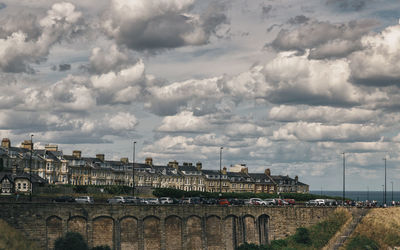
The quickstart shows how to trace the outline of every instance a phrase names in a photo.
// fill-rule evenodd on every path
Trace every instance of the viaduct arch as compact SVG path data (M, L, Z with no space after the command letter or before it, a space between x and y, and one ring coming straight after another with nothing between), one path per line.
M288 207L236 206L225 207L217 206L185 205L143 205L137 206L133 205L83 204L59 204L1 203L0 208L0 217L14 227L22 232L29 238L39 243L43 249L52 249L56 239L69 231L80 232L90 247L102 245L107 245L116 250L131 250L160 249L165 250L201 249L208 250L233 249L245 242L260 244L265 244L271 240L285 237L295 232L296 228L300 226L309 226L327 217L336 208L324 207Z

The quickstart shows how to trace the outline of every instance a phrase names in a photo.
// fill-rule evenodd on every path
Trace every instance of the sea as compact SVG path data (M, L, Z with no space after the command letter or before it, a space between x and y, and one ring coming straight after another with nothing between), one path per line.
M345 197L356 201L364 201L368 200L370 201L374 200L378 202L379 204L383 204L384 196L384 192L382 191L346 191L345 193ZM392 200L392 196L394 201L400 201L400 191L394 191L394 192L387 190L386 195L386 203L391 205ZM343 191L321 191L314 190L309 192L313 194L332 196L337 197L342 197L343 193Z

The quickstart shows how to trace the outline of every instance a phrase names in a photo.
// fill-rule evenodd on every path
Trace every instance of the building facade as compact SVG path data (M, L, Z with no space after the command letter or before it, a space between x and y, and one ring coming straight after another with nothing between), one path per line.
M71 155L66 155L58 149L58 145L46 145L44 149L35 149L31 141L24 141L20 147L12 147L9 139L3 138L0 149L0 172L27 173L31 172L51 184L94 185L119 185L158 188L173 188L186 191L229 192L279 193L309 193L309 186L299 181L297 176L293 178L280 175L271 175L271 171L267 169L262 173L249 173L245 164L236 165L228 171L225 166L221 171L203 169L200 161L195 165L185 162L181 165L176 161L171 161L166 165L154 165L152 158L146 158L145 163L129 163L128 158L123 158L119 161L107 161L104 154L96 154L96 157L83 157L81 151L77 150L73 151ZM22 191L24 188L24 180L15 183L15 179L9 179L5 178L2 183L4 192L14 192L8 186L20 185Z

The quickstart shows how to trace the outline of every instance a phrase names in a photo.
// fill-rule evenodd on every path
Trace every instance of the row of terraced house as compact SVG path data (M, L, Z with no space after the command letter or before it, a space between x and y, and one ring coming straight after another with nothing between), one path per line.
M9 138L3 138L0 149L0 169L2 173L10 173L15 177L30 173L38 179L42 179L51 184L96 185L123 185L132 187L133 183L137 186L141 187L164 188L174 188L187 191L228 192L282 193L309 193L309 186L299 181L297 176L293 178L280 175L271 175L270 169L265 169L264 173L250 173L245 165L230 166L229 172L225 166L222 170L207 170L202 168L202 163L184 163L180 165L177 161L172 161L165 165L154 165L152 158L146 158L144 163L130 163L127 158L123 158L119 161L106 160L104 154L98 154L94 157L83 157L81 151L76 150L70 155L65 155L59 150L57 145L46 145L44 149L34 149L31 141L24 141L20 147L12 147ZM12 178L6 178L8 174L2 174L0 178L0 184L1 194L6 191L2 186L6 181L8 186Z

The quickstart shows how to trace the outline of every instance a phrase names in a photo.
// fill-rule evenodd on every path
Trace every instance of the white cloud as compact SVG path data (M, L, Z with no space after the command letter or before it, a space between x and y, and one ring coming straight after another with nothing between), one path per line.
M351 76L356 83L375 86L400 85L400 65L399 61L400 55L400 25L396 25L388 27L378 34L366 36L362 39L362 43L365 49L364 50L353 53L350 57Z
M346 123L335 126L333 125L325 125L318 123L314 123L297 122L293 123L288 123L273 132L273 140L290 140L313 141L341 141L345 142L352 141L371 141L379 139L379 134L383 128L379 126L368 125L350 124L346 124Z
M164 132L184 132L197 133L205 131L212 129L206 117L197 117L192 114L194 112L184 111L174 116L168 116L164 118L161 125L157 129L157 131Z

